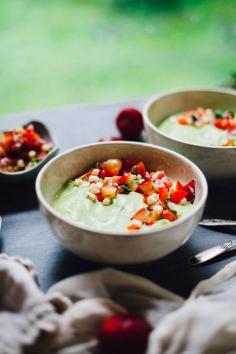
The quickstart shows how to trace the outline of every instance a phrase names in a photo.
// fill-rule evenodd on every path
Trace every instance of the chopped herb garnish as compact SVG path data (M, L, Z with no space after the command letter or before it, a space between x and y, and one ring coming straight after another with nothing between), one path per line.
M35 158L36 159L32 159L30 162L33 164L37 164L39 161L39 159Z
M126 191L131 192L132 190L129 186L122 184L124 185L121 185Z
M215 117L218 118L222 118L223 116L223 112L219 110L216 110L215 113Z
M198 118L194 115L192 115L192 118L193 122L197 122L198 120Z

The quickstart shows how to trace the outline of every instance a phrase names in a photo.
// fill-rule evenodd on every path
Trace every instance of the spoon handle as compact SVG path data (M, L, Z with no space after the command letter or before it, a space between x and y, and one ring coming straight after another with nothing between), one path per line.
M236 246L236 240L232 240L221 244L201 252L195 255L190 257L188 260L188 264L193 265L197 265L208 261L223 253L232 248Z
M236 221L234 220L215 219L204 219L199 222L199 225L206 226L214 226L212 227L221 226L234 226L236 225Z

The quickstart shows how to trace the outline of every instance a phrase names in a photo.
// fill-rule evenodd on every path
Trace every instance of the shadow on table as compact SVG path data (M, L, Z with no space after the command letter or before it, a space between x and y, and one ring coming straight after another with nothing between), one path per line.
M125 265L98 264L83 259L62 248L58 252L50 270L51 275L50 282L43 286L45 290L55 283L61 280L71 276L88 272L94 271L108 267L134 274L144 277L169 290L186 298L188 297L195 286L202 280L209 278L222 268L236 256L236 250L229 251L223 255L216 258L210 262L197 266L189 266L187 261L190 256L199 252L199 251L211 246L206 244L205 237L208 231L199 227L197 232L192 239L180 248L171 254L159 260L152 262L141 264ZM214 233L212 246L217 243L221 242L225 242L224 235L220 233Z
M51 270L53 274L53 284L67 277L83 273L94 271L108 267L145 277L153 281L159 285L184 297L188 297L191 291L199 281L206 278L206 274L205 270L198 267L193 268L187 265L186 260L191 253L190 248L186 245L175 252L168 256L160 260L143 264L123 265L98 264L88 261L82 259L65 250L61 250L56 262ZM47 288L52 285L52 284L47 284ZM213 273L208 276L211 276Z
M35 181L31 181L29 182L25 182L13 184L1 183L0 186L0 214L10 213L22 211L33 209L37 207L37 200L35 190Z
M45 279L39 279L40 285L43 291L47 291L51 286L60 281L66 278L83 273L95 271L105 267L99 264L94 263L83 259L77 256L63 248L60 248L59 252L57 253L55 258L51 261L50 269L47 269L47 273Z
M209 192L205 210L204 217L211 218L227 219L236 220L236 207L235 209L236 201L236 196L235 179L221 179L216 181L210 180L208 182Z

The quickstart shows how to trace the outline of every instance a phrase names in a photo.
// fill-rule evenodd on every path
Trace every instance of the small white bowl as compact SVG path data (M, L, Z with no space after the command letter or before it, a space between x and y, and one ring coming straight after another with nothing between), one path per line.
M61 154L49 162L40 172L36 181L36 191L41 209L46 216L55 234L65 247L83 258L99 262L105 262L117 264L141 263L155 260L175 250L187 241L201 218L207 196L207 182L199 168L186 158L174 152L148 144L127 142L110 142L106 143L99 143L77 147ZM129 232L122 233L100 232L88 226L69 220L54 209L51 205L56 193L68 179L81 175L92 167L98 161L103 161L109 158L118 158L125 159L130 158L144 161L149 170L165 170L168 176L178 179L185 183L194 178L196 186L196 195L193 209L190 214L177 220L170 225L163 226L160 230L153 231Z
M148 139L151 143L171 149L182 154L190 159L200 167L207 177L215 179L222 178L236 177L236 147L221 147L203 146L195 144L183 142L168 136L155 126L162 120L174 114L178 113L199 107L236 111L236 91L228 89L190 89L188 90L179 90L157 95L151 98L145 105L143 109L144 123Z

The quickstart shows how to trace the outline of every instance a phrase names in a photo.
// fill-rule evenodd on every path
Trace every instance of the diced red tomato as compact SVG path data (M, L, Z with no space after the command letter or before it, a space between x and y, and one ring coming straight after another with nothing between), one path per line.
M123 165L123 169L127 171L130 171L131 168L136 165L136 160L132 159L126 159L128 160L124 160Z
M165 175L164 171L159 171L157 174L158 179L163 179L161 178L165 177Z
M162 216L163 218L169 220L169 221L173 221L177 219L177 215L169 210L167 209L163 211Z
M149 180L147 180L143 182L139 185L139 188L143 194L146 194L151 191L153 187L153 183L151 179Z
M169 180L168 180L164 183L165 185L165 187L169 189L172 185L172 182Z
M176 203L177 204L184 198L187 196L188 192L183 190L178 190L174 192L171 197L172 202Z
M138 162L135 168L135 173L137 174L141 174L143 178L144 176L145 178L146 172L146 168L143 162L139 162L139 164Z
M105 178L106 176L106 171L104 170L100 170L99 173L99 177L101 178Z
M166 188L160 188L159 191L159 196L160 200L164 203L164 201L166 201L168 197L168 189Z
M96 194L96 195L99 202L102 202L104 198L103 199L102 193L100 193Z
M128 174L126 175L120 176L118 180L118 184L126 184L128 180L129 176L128 178Z
M194 180L191 180L190 182L186 184L183 188L183 190L187 193L185 197L186 197L187 201L193 203L193 202L195 198L195 184Z
M33 150L37 151L37 152L41 150L43 145L44 144L42 140L38 140L34 142L34 146Z
M7 132L6 134L5 132L4 141L2 144L7 153L9 150L14 141L13 142L13 138L12 134L11 134Z
M118 173L117 169L112 169L114 170L100 170L99 175L99 177L103 178L108 177L112 177L117 175Z
M132 231L139 230L140 230L141 226L132 224L128 225L127 229L128 227L128 230Z
M234 126L235 124L233 120L229 118L220 118L219 120L219 118L215 120L215 126L220 129L229 130L235 129L234 128Z
M187 125L188 123L188 121L186 117L182 116L178 118L178 123L182 125Z
M184 186L182 185L180 181L177 181L176 185L176 189L179 190L183 190Z

